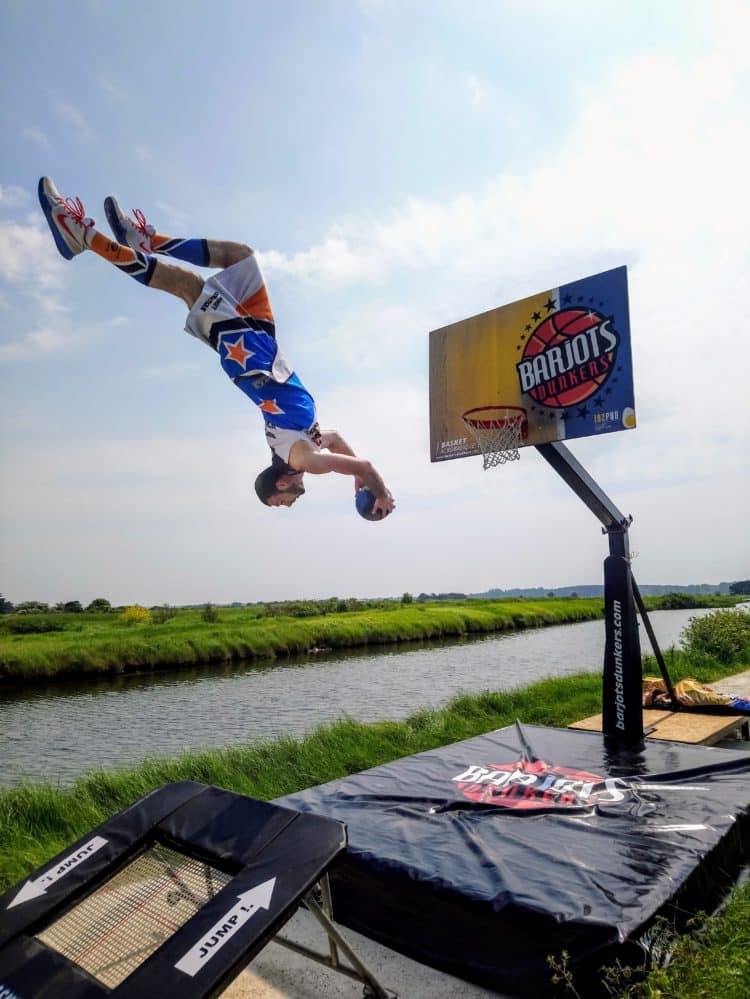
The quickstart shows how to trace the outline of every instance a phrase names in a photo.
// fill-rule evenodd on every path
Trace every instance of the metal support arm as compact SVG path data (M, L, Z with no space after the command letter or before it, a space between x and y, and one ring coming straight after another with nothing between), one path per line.
M624 515L577 460L566 446L559 441L546 444L537 445L536 449L583 501L600 521L607 531L627 529L632 521L632 517Z

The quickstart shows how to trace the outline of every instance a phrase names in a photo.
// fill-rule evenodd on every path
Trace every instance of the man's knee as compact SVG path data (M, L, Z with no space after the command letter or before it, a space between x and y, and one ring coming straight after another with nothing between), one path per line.
M225 268L234 264L252 255L254 250L246 244L226 241L212 241L208 240L209 258L209 265L215 267Z
M233 245L238 261L247 257L253 255L253 249L244 243L233 244Z

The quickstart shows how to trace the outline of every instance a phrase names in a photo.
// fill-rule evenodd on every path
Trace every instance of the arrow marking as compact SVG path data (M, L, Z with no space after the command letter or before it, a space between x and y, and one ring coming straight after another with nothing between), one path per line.
M203 937L175 964L176 968L192 978L244 924L260 909L268 909L276 880L273 878L239 895L237 903L205 933Z
M99 836L95 836L85 844L59 862L56 867L34 880L27 881L6 908L9 909L41 896L45 894L48 888L107 844L107 840Z

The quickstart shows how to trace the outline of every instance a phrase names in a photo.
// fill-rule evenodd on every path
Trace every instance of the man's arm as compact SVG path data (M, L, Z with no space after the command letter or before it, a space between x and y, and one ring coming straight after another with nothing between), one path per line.
M305 441L298 441L290 448L289 465L297 471L304 471L313 474L325 474L331 472L347 475L352 475L355 479L355 484L369 488L375 496L374 510L385 516L394 510L395 504L393 498L380 475L370 461L357 457L338 434L323 434L324 447L330 449L327 454L315 449ZM332 446L342 449L335 451Z
M323 431L321 435L321 442L320 447L328 450L334 453L355 456L355 453L348 443L344 440L338 432L334 431Z

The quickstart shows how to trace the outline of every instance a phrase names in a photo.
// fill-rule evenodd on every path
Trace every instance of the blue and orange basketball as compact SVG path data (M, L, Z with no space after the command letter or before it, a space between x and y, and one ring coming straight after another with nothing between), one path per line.
M382 519L382 515L378 512L374 513L373 508L376 498L373 492L364 486L356 493L355 502L357 511L365 520L376 521Z

